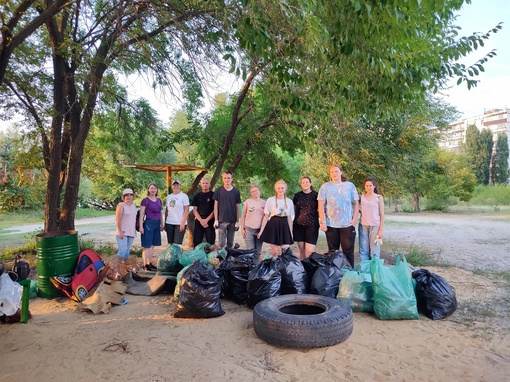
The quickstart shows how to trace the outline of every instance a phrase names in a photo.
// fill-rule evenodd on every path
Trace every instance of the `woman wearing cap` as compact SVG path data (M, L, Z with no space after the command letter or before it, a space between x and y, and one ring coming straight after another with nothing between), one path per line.
M181 182L177 179L172 182L172 193L168 195L166 199L165 218L165 229L167 236L168 244L177 244L181 247L186 230L187 220L189 212L189 199L187 195L181 191Z
M123 191L122 198L122 202L118 203L116 210L116 238L118 245L118 256L125 259L129 257L131 246L136 235L135 225L137 209L133 202L134 194L132 190L128 188Z

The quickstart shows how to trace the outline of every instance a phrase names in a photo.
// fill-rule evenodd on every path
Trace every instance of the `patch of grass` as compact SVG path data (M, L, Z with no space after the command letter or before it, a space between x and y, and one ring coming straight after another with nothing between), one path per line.
M423 223L421 222L411 221L407 221L407 222L391 220L391 218L386 218L384 222L384 225L387 226L398 227L417 226L423 226Z
M478 268L473 270L473 274L482 276L490 278L493 280L503 281L505 283L509 284L508 286L510 287L510 272L495 272L489 271L482 269L478 269Z
M440 262L439 257L440 253L430 253L429 251L419 248L413 244L407 247L390 242L385 242L381 250L381 257L385 259L390 264L395 264L397 255L401 254L405 255L407 262L414 267L440 266L445 267L449 266L449 264Z
M44 224L44 215L43 211L22 211L24 212L8 213L4 212L0 213L0 231L9 228L13 226L31 224Z

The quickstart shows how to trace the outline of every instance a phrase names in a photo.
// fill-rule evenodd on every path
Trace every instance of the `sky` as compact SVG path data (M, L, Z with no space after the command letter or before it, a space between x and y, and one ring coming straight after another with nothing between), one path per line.
M472 0L470 4L465 4L459 13L456 24L462 28L460 35L469 35L475 32L485 33L496 26L500 22L504 22L502 30L492 36L483 46L460 62L468 66L474 64L494 48L497 55L484 64L485 71L478 77L480 81L476 87L468 90L466 84L456 85L456 80L451 80L451 87L447 90L442 92L442 98L451 105L457 108L461 115L461 119L483 114L485 110L500 108L510 108L510 42L510 0ZM173 114L180 106L177 100L167 95L153 92L141 78L130 78L126 83L129 97L135 99L141 96L148 100L153 108L157 111L160 119L165 123L169 121ZM209 86L206 97L206 107L210 106L212 98L220 92L235 92L241 87L240 82L227 76L219 76L216 84ZM0 131L10 124L0 121Z
M478 77L480 81L476 87L468 90L466 84L456 85L456 80L451 81L452 87L445 92L443 99L460 111L463 119L483 114L485 110L500 108L510 108L510 0L472 0L472 4L465 4L459 14L456 24L462 28L460 34L469 35L475 32L485 33L496 26L499 22L503 22L503 29L486 40L484 47L479 49L460 62L466 65L471 65L475 63L494 48L497 55L484 64L485 71Z

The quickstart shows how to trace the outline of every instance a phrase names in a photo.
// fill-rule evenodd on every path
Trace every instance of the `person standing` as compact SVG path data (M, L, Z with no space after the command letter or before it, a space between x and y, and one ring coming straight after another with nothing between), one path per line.
M167 196L165 206L165 232L166 230L168 244L175 244L182 246L183 239L186 231L187 219L189 212L189 199L187 195L181 191L181 182L177 179L172 182L172 193Z
M211 245L215 244L216 236L214 225L214 203L213 196L214 192L210 190L210 180L207 178L202 178L200 182L201 191L194 196L192 200L193 212L195 220L193 235L193 246L195 247L201 243L205 237L206 241Z
M331 181L325 183L320 187L318 195L318 208L320 229L325 232L329 251L335 251L341 249L351 265L354 267L354 249L356 234L355 224L358 220L359 208L359 195L353 183L342 180L342 169L340 165L334 164L329 167L329 173Z
M234 244L234 237L235 233L239 228L239 213L241 201L239 190L232 185L233 180L233 176L232 172L227 170L222 175L222 179L223 185L215 190L213 195L214 203L214 210L215 226L218 230L219 241L219 245L221 248L225 247L232 248Z
M301 178L300 183L302 191L296 193L293 199L295 214L293 225L293 239L297 242L300 254L300 260L307 258L314 252L318 240L319 228L318 201L317 202L318 193L313 189L310 177L305 176Z
M141 236L142 248L143 269L149 271L153 271L158 269L152 264L152 260L154 253L154 246L161 246L161 232L164 228L164 223L162 219L162 202L160 198L158 198L158 186L154 183L149 183L147 190L147 196L141 202L140 208L139 223Z
M249 190L251 197L244 202L240 222L240 230L245 242L246 249L256 249L258 255L260 256L262 248L263 241L258 237L264 216L264 210L266 201L260 197L260 188L256 185L252 185Z
M383 236L384 220L384 203L383 196L379 194L376 182L371 178L367 178L364 183L365 192L361 196L360 204L361 218L358 230L359 232L359 250L360 260L370 260L372 255L380 257L380 248Z
M136 235L136 231L135 226L137 209L133 203L134 195L132 189L126 188L122 194L122 202L118 203L116 210L116 238L118 245L118 256L123 259L127 259L130 254L130 249Z
M291 230L292 228L292 217L294 214L294 206L292 200L286 197L287 186L286 182L282 180L278 180L274 186L276 195L271 197L266 202L264 213L265 213L260 232L258 236L266 243L270 244L272 257L276 257L281 254L280 249L282 250L289 247L293 242Z

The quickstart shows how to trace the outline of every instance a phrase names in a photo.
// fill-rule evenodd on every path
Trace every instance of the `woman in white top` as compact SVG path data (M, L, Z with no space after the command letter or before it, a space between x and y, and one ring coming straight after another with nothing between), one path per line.
M293 243L292 232L292 217L294 214L294 206L292 200L286 197L287 185L283 180L278 180L274 186L276 194L274 197L270 197L266 202L264 213L265 213L260 232L258 236L266 243L269 243L271 247L271 255L276 258L279 254L279 248L284 249L289 247Z
M189 212L189 199L187 195L181 191L181 184L179 180L174 180L172 184L172 194L169 194L166 199L165 210L165 230L167 234L167 238L168 244L173 244L182 245L183 239L186 231L187 219Z
M360 208L361 214L361 219L359 227L359 250L360 260L370 260L372 255L380 257L380 246L382 243L384 223L384 201L382 196L378 192L377 185L374 179L367 178L364 183L365 192L361 197L361 204Z
M131 189L124 189L122 196L122 202L118 203L116 210L116 238L118 245L118 256L122 258L128 258L130 254L130 249L134 239L136 236L135 223L137 210L135 205L133 204L134 194Z
M258 236L264 216L264 212L266 201L260 197L260 188L256 185L252 185L249 190L250 192L251 198L246 200L243 205L242 213L240 221L240 227L241 233L245 241L246 249L255 249L260 256L263 242Z

